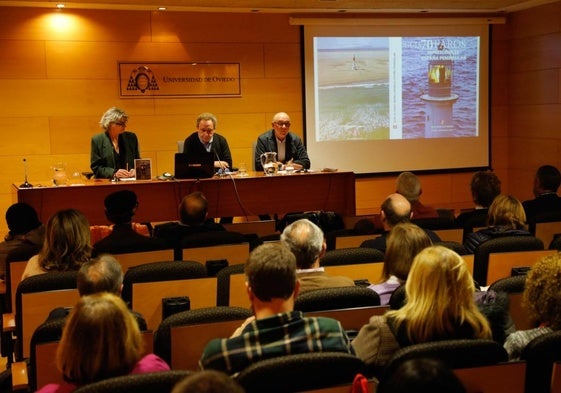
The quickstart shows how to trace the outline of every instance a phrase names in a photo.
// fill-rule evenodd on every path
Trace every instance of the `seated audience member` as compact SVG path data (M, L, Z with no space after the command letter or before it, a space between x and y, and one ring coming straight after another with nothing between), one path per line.
M430 246L421 251L414 259L405 287L407 301L405 305L397 310L387 312L383 315L371 317L369 323L362 327L352 343L358 357L364 361L369 370L379 374L397 349L418 343L449 339L491 338L491 329L486 318L478 309L474 300L475 284L462 258L455 252L442 246Z
M438 359L424 358L412 358L401 363L392 370L383 378L381 378L375 393L466 393L466 390L460 380L453 371L448 366Z
M496 196L500 195L501 191L501 182L494 172L487 171L479 171L474 174L471 180L470 186L472 198L475 205L475 209L459 214L456 218L456 225L464 229L465 234L473 231L474 228L487 226L488 212L490 206Z
M556 254L544 257L534 265L527 275L523 296L522 305L528 312L529 317L536 322L536 328L527 330L519 330L509 335L506 339L504 346L508 353L511 360L517 360L528 343L536 337L561 329L561 254Z
M407 278L414 258L421 250L432 245L432 243L425 231L416 225L411 223L402 223L393 227L388 235L387 246L384 258L384 262L381 283L373 284L368 287L378 293L380 297L381 305L387 305L394 290L405 283Z
M179 208L179 212L180 222L172 222L156 225L154 229L154 236L165 240L168 247L177 249L181 249L182 239L190 235L227 230L220 224L215 223L212 219L208 219L208 201L202 192L196 191L184 197L181 202ZM180 255L176 255L175 259L179 259Z
M123 300L114 294L106 293L99 293L82 297L73 309L68 317L56 355L56 365L66 381L62 384L48 384L37 391L41 393L70 392L81 386L109 378L131 374L165 371L170 369L166 362L154 354L145 354L143 346L143 340L136 322Z
M287 226L281 234L281 240L290 250L296 256L297 274L298 279L300 282L300 293L310 290L323 288L353 286L355 285L354 281L350 278L342 276L331 276L324 272L324 268L320 266L320 258L325 255L326 245L323 232L317 225L306 219L300 219Z
M245 389L233 378L223 372L214 370L200 370L186 377L175 385L171 393L244 393Z
M549 165L545 165L538 168L534 179L533 192L535 199L524 201L523 205L528 222L534 222L553 214L561 216L561 198L557 194L561 181L561 173L556 167Z
M411 172L403 172L397 177L396 184L396 192L404 196L411 204L411 219L434 218L439 217L437 210L430 206L423 205L420 200L422 192L421 184L419 178Z
M90 226L88 220L82 212L74 209L60 210L48 219L45 230L45 239L40 252L29 260L22 276L22 280L30 276L55 271L59 271L78 270L82 264L90 259L92 249L90 238Z
M254 314L239 327L230 338L219 338L211 340L206 346L199 362L200 369L216 369L232 375L237 373L256 361L283 355L325 351L354 354L347 334L339 322L331 318L321 317L304 317L302 312L293 310L294 300L299 292L299 282L296 275L296 258L283 243L266 243L253 250L245 266L246 288Z
M526 228L526 218L524 210L519 200L512 196L500 195L494 199L489 209L488 216L488 227L475 232L467 234L464 244L465 249L468 253L473 254L479 245L487 241L498 237L509 236L531 236L530 232Z
M6 221L9 231L5 237L4 241L0 243L0 279L4 279L7 268L6 263L9 261L8 256L17 257L17 260L27 260L39 252L44 240L44 227L38 218L37 213L32 206L25 203L14 203L7 210L5 216Z
M120 263L111 255L107 254L103 254L95 258L82 264L78 272L77 279L77 287L80 297L97 293L108 292L120 296L123 285L123 272ZM65 318L70 312L72 308L63 307L59 307L50 312L47 320L61 318ZM139 313L132 311L137 321L141 331L147 330L147 325L145 320Z
M396 193L389 195L382 204L380 215L384 230L380 237L364 241L361 245L361 247L366 247L375 248L385 252L386 248L387 237L391 229L397 224L402 223L410 222L411 214L411 206L408 200L403 195ZM423 228L433 243L441 241L441 240L433 231Z
M212 219L208 219L208 201L202 192L196 191L184 197L181 202L179 208L179 212L180 222L170 222L154 226L154 236L166 240L169 247L174 247L181 243L182 238L189 235L214 231L226 231L222 225L215 223Z
M108 220L114 224L111 233L94 244L93 249L94 256L105 252L113 254L147 251L165 249L167 245L164 239L150 237L139 234L133 229L132 220L138 206L138 202L136 194L132 191L126 190L121 190L110 194L104 199L105 213Z

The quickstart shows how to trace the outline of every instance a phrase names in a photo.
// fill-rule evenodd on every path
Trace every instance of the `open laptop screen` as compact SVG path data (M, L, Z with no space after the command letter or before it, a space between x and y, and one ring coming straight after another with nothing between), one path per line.
M175 153L175 178L182 179L192 179L209 178L214 176L214 157L212 153L196 155L195 156L182 153Z

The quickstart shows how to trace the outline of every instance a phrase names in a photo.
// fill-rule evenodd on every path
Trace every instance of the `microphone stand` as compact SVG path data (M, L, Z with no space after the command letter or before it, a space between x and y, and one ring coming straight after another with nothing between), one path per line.
M24 183L19 186L19 188L33 188L33 185L28 182L27 169L27 162L26 158L23 158L24 168L25 179Z

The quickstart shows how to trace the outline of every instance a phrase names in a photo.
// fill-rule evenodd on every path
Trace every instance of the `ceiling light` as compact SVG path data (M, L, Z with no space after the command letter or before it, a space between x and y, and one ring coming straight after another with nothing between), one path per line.
M56 4L56 7L60 9L65 8L65 4L61 3L57 3L59 4Z

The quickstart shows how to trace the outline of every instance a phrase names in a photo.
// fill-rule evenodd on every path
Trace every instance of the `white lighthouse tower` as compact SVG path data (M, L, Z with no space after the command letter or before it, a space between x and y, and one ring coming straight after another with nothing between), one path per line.
M451 91L453 75L453 60L430 60L428 67L428 94L424 94L420 97L426 104L425 129L425 138L431 138L448 137L453 135L455 131L455 125L453 119L453 104L458 100L459 96ZM437 47L440 53L444 52L445 47L441 44Z

